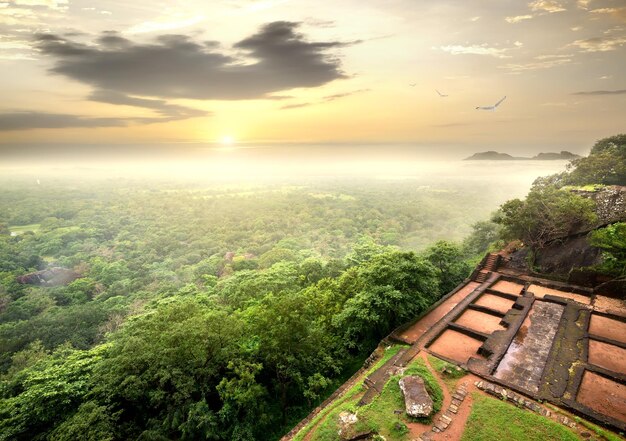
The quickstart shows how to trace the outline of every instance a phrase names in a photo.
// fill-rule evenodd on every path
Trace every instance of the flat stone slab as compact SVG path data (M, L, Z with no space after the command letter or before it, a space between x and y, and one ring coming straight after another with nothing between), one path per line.
M433 410L433 402L426 389L422 378L418 376L405 376L399 380L399 386L403 393L405 400L406 413L411 416L416 417L425 417L430 415Z
M563 305L541 301L535 301L528 315L519 329L496 370L494 376L533 393L538 393L541 377L545 367L553 340L558 328L560 319L564 309Z

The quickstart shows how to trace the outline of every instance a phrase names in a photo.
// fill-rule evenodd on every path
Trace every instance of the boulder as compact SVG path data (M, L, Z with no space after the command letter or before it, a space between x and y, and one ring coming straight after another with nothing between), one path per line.
M426 389L423 379L418 376L405 376L399 380L399 386L403 393L405 400L405 407L407 415L414 417L427 417L433 412L433 402Z
M338 422L340 428L338 433L340 441L353 441L366 440L370 439L374 433L370 430L356 430L355 425L358 420L357 415L348 411L344 411L339 414Z

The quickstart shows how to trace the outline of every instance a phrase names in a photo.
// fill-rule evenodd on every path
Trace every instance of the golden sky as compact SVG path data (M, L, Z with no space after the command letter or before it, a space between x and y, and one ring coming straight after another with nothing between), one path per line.
M626 130L626 4L617 0L537 0L529 2L501 0L466 1L364 0L316 1L292 0L134 1L110 0L0 0L0 152L7 146L43 143L70 144L230 143L238 146L257 143L374 144L413 143L425 150L465 147L467 151L493 149L512 153L565 149L583 153L596 139ZM474 109L478 106L491 106L504 96L508 97L495 112Z

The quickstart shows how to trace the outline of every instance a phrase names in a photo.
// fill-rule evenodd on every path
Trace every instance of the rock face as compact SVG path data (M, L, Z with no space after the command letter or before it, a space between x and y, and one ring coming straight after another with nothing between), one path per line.
M433 402L426 390L423 379L418 376L405 376L399 380L399 385L403 393L405 400L405 406L407 414L414 417L425 417L430 415L433 410Z
M16 281L21 284L25 284L49 287L59 286L68 284L80 277L80 275L74 271L66 268L57 267L54 267L44 270L16 277Z

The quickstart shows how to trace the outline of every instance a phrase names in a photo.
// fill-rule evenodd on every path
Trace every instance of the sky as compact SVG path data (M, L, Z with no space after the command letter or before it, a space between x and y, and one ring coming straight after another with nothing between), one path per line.
M324 146L359 148L399 146L429 155L465 155L489 149L518 154L565 150L584 154L597 139L626 131L626 8L624 0L484 0L480 1L344 0L329 2L297 0L128 1L114 0L0 0L0 157L18 152L65 148L119 151L134 145L142 152L212 148L231 150L256 146L282 146L281 152ZM491 106L506 96L496 111L476 110L477 106Z

